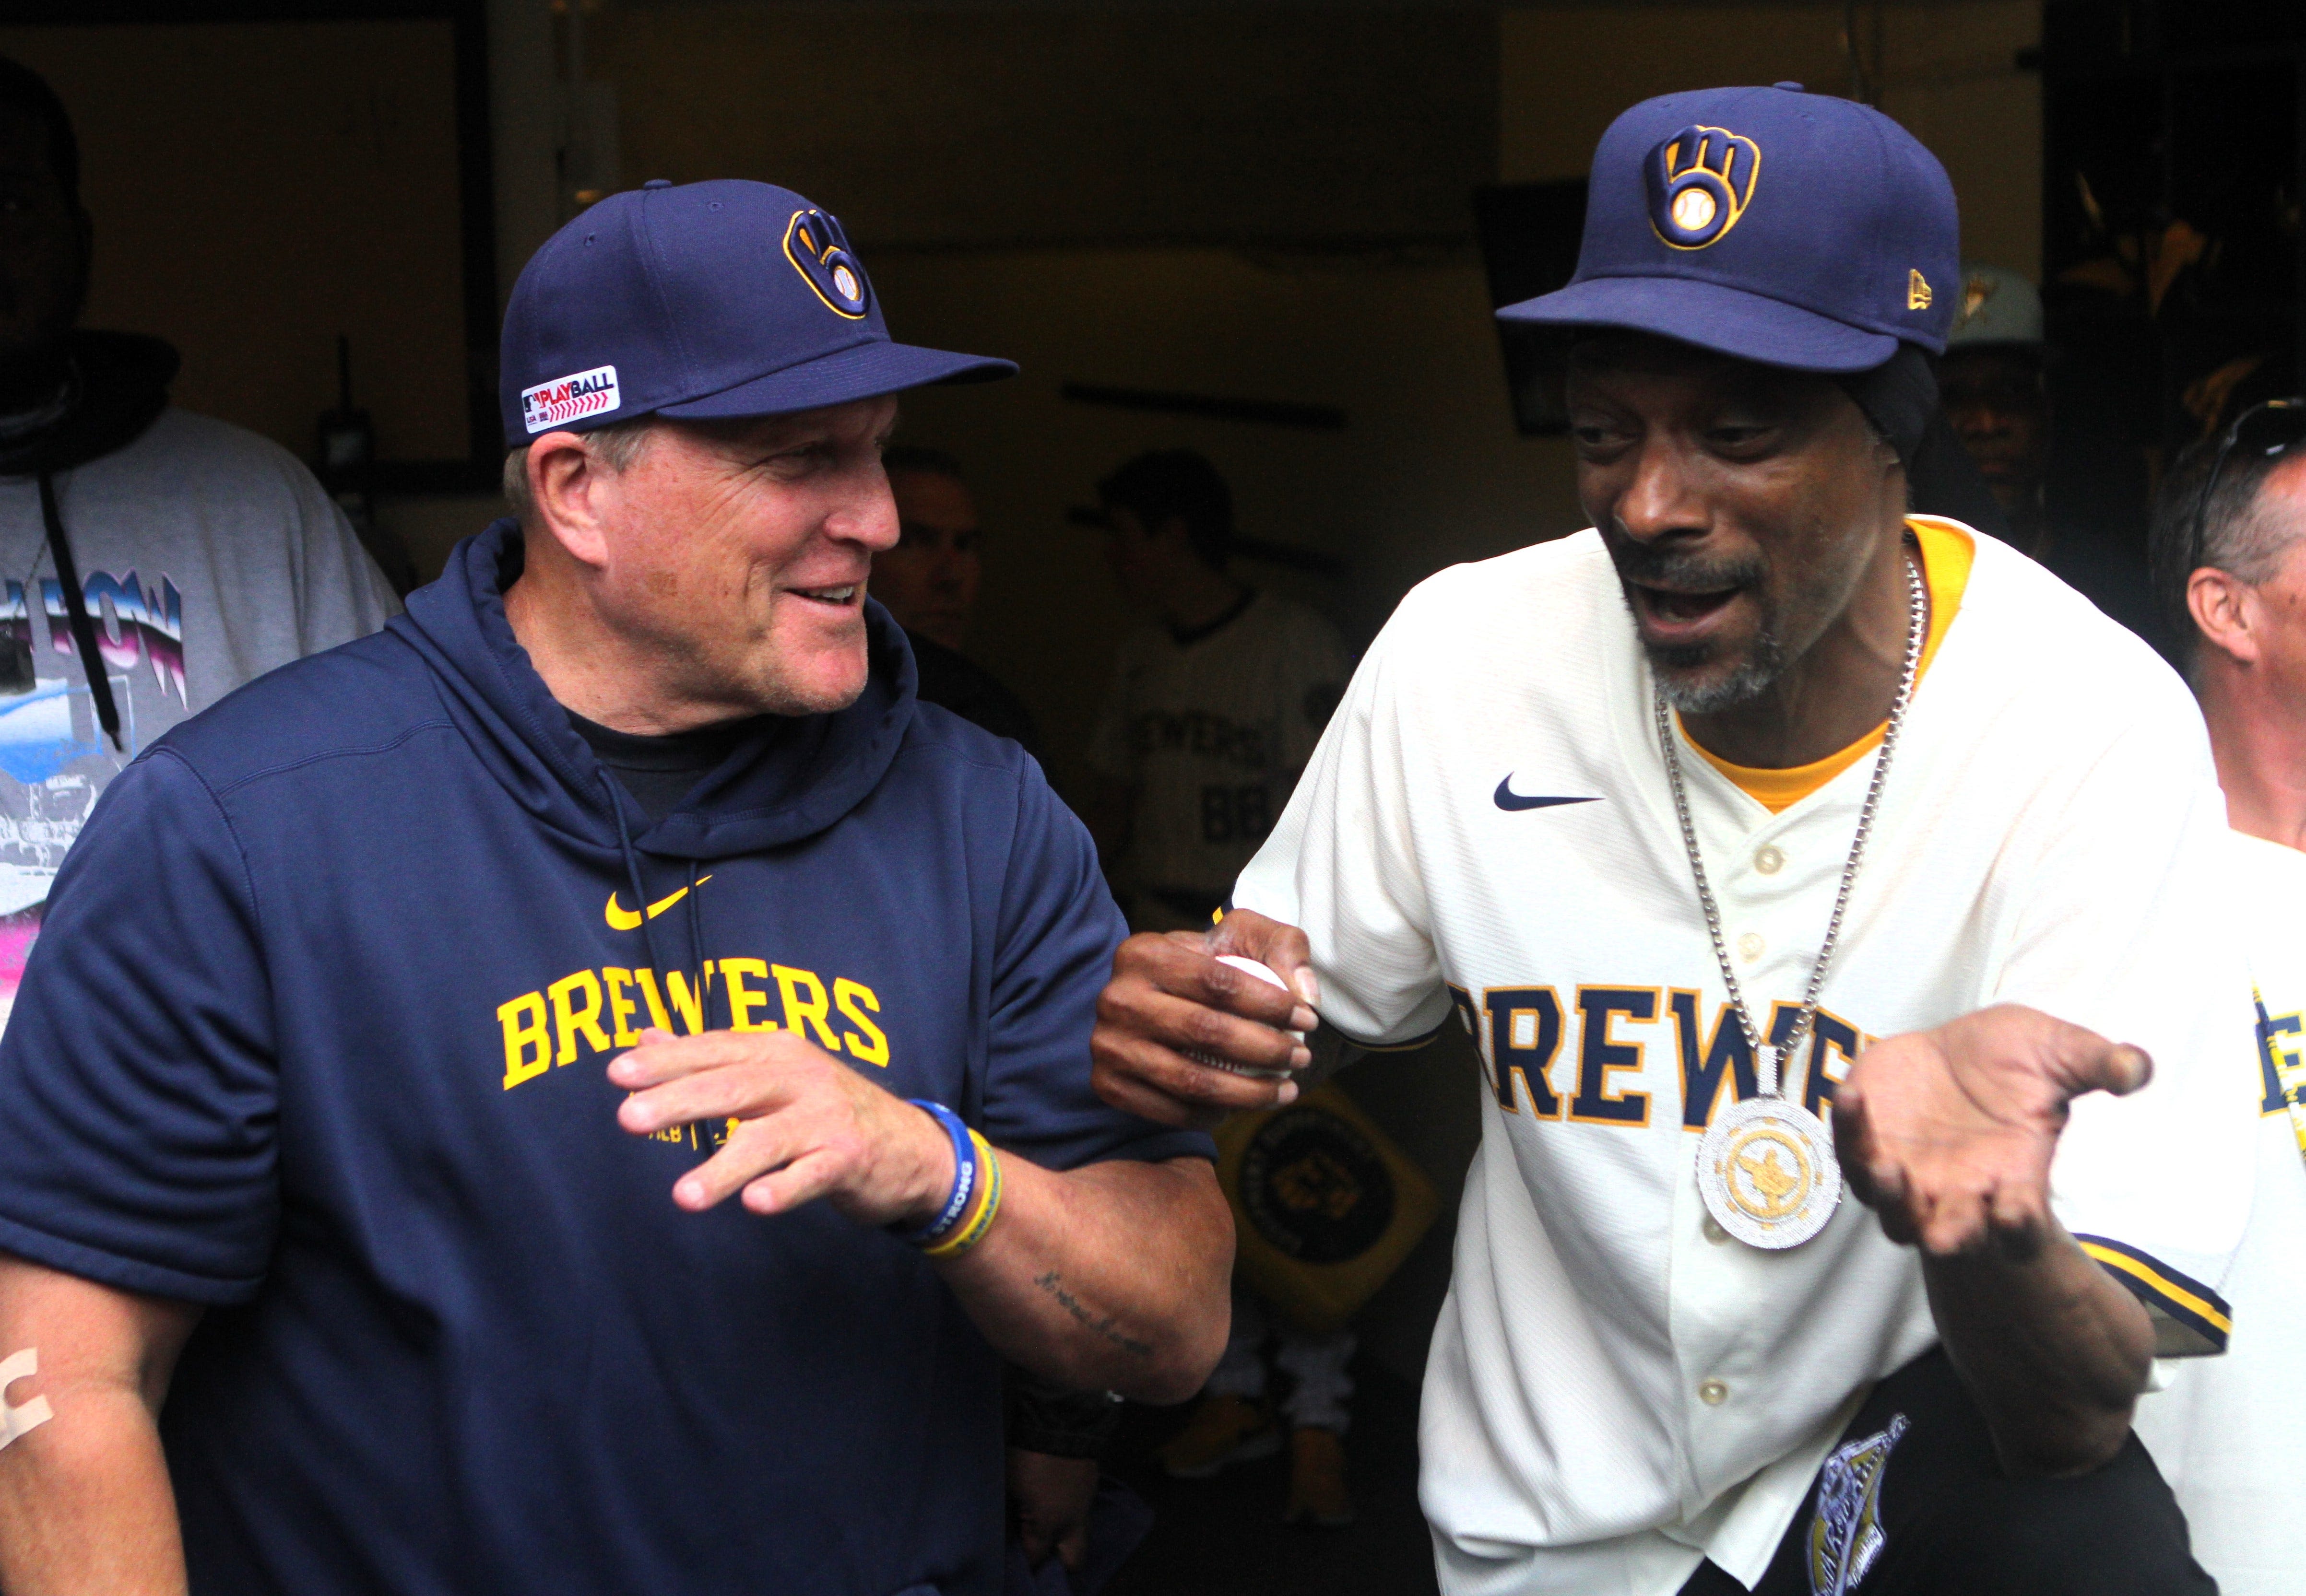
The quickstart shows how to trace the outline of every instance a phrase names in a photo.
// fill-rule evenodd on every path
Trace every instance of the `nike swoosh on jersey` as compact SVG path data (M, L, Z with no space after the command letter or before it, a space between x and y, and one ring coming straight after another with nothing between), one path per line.
M1510 789L1510 773L1499 782L1494 795L1494 802L1502 810L1513 812L1551 807L1600 801L1598 795L1586 797L1568 796L1525 796L1515 793Z
M681 900L691 889L684 886L654 903L647 905L644 913L622 909L618 900L618 895L613 892L604 909L606 923L612 930L626 931L639 927L645 918L654 918ZM709 875L699 878L697 886L713 878Z

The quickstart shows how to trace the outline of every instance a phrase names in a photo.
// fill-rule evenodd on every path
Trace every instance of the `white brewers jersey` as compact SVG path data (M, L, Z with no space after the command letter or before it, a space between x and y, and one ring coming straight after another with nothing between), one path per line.
M1400 1046L1456 1017L1473 1029L1489 1069L1482 1143L1466 1181L1451 1289L1434 1337L1422 1413L1422 1492L1445 1592L1671 1596L1704 1555L1749 1585L1765 1566L1815 1472L1869 1385L1935 1342L1917 1260L1851 1199L1816 1239L1787 1252L1752 1250L1709 1226L1694 1176L1697 1141L1713 1113L1754 1090L1750 1054L1722 990L1653 731L1651 679L1605 548L1592 531L1435 576L1409 594L1364 660L1274 835L1235 886L1235 903L1304 928L1322 985L1324 1020L1356 1040ZM1819 1107L1869 1037L1926 1028L2000 1001L2020 1002L2148 1048L2157 1072L2138 1095L2077 1100L2053 1167L2054 1212L2155 1312L2165 1352L2216 1351L2228 1327L2216 1291L2249 1207L2255 1077L2247 979L2223 910L2224 813L2199 712L2182 683L2143 644L2022 555L1944 523L1976 546L1966 593L1913 700L1806 1054L1789 1065L1789 1087ZM1691 807L1742 985L1770 1034L1785 1036L1806 985L1873 767L1868 757L1775 815L1692 753L1683 755Z
M2235 883L2259 1002L2260 1118L2255 1200L2244 1238L2225 1284L2234 1324L2227 1355L2185 1367L2167 1390L2141 1400L2135 1427L2174 1489L2190 1523L2195 1557L2216 1579L2224 1596L2293 1596L2306 1585L2306 1517L2298 1495L2306 1479L2306 1377L2295 1352L2306 1324L2306 1106L2297 1098L2306 1077L2306 853L2234 832L2226 869Z
M1260 592L1236 617L1182 643L1165 627L1144 627L1124 640L1089 753L1092 769L1138 789L1126 866L1132 885L1219 900L1268 833L1343 690L1349 663L1336 630L1313 610L1279 595Z

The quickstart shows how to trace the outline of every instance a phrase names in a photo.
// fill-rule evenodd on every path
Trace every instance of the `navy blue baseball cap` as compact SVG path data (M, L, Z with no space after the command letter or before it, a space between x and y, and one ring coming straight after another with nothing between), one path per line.
M1498 311L1507 321L1638 329L1759 363L1823 373L1866 371L1890 360L1902 342L1941 354L1961 297L1957 200L1936 158L1890 117L1855 102L1784 85L1691 91L1647 100L1621 115L1603 135L1593 159L1578 268L1567 287Z
M837 220L800 195L764 183L725 179L676 186L660 180L598 201L548 240L520 274L506 312L501 338L500 406L508 449L548 431L582 431L651 414L691 420L752 417L814 409L930 384L1005 378L1018 369L1011 362L899 344L890 338L880 302Z

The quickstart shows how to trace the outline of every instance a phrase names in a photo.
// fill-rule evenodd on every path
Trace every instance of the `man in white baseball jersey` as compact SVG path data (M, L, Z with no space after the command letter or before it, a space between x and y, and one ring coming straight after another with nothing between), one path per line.
M2232 825L2227 875L2241 887L2236 908L2246 935L2258 1004L2261 1111L2255 1207L2226 1287L2236 1325L2226 1357L2186 1370L2169 1390L2141 1402L2136 1429L2173 1486L2192 1527L2196 1553L2228 1596L2290 1596L2306 1578L2306 1522L2294 1501L2297 1481L2306 1474L2306 1395L2293 1350L2306 1317L2306 399L2255 405L2222 437L2182 457L2160 497L2151 536L2157 591L2174 636L2189 638L2188 672L2205 715Z
M1109 559L1125 595L1151 619L1123 640L1088 753L1099 783L1089 817L1135 929L1206 926L1241 869L1269 833L1340 695L1347 672L1346 654L1334 628L1310 607L1238 581L1227 571L1234 533L1231 491L1213 465L1191 449L1148 452L1124 464L1097 484Z
M2182 683L2142 644L2028 560L1955 523L1907 516L1905 465L1930 414L1958 261L1953 193L1934 158L1878 112L1785 86L1667 96L1620 116L1597 150L1578 273L1567 288L1503 313L1573 329L1569 406L1589 533L1439 575L1411 594L1371 650L1273 837L1235 886L1235 910L1207 938L1132 938L1099 1008L1098 1080L1108 1098L1178 1121L1294 1095L1180 1056L1191 1046L1258 1069L1311 1062L1279 1025L1399 1046L1456 1018L1477 1036L1490 1077L1422 1412L1422 1498L1448 1593L2205 1592L2177 1506L2130 1426L2156 1357L2216 1353L2231 1325L2217 1290L2249 1207L2251 1019L2217 883L2224 823L2205 738ZM1281 970L1301 1002L1269 996L1209 953L1243 952Z

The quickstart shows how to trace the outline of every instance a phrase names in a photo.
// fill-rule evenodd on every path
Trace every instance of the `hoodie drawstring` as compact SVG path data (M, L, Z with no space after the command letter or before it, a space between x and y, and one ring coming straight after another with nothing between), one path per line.
M38 494L47 536L65 606L68 624L84 673L99 724L116 751L124 752L120 733L120 717L109 685L107 670L98 653L96 633L60 514L51 472L43 469L38 475Z
M712 1028L709 994L705 985L702 953L704 937L699 886L700 862L692 858L688 895L688 917L692 949L697 955L696 977L698 984L700 1011L708 1028ZM726 980L724 976L724 1004L726 1001ZM733 1026L733 1012L727 1017Z
M672 1019L669 966L663 959L654 934L639 863L624 807L623 796L614 775L603 768L601 773L617 825L619 843L650 961L665 990L668 1026ZM701 964L696 971L700 1020L708 1020L702 985ZM689 896L695 896L696 865L692 860ZM693 941L693 946L701 949L701 942Z

